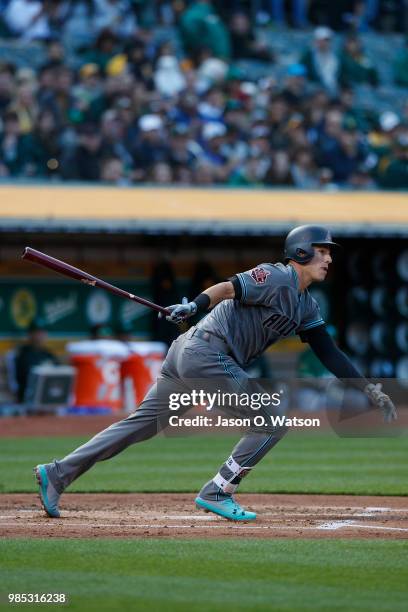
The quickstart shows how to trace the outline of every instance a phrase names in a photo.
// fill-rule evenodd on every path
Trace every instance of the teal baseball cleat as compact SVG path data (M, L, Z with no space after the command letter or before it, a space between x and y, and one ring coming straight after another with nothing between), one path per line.
M211 501L198 497L195 500L197 507L208 512L212 512L229 520L236 521L251 521L256 519L256 513L245 510L231 497L220 501Z
M58 506L60 495L56 490L50 481L49 477L48 477L46 465L39 464L33 469L39 488L39 495L43 507L48 516L52 518L59 518L60 514Z

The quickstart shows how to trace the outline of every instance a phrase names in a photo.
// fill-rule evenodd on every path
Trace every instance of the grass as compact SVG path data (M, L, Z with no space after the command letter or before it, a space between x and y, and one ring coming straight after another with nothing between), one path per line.
M407 541L331 540L221 540L215 541L193 540L62 540L0 540L3 603L7 593L66 593L69 600L68 608L74 610L111 610L115 609L161 611L221 611L230 610L328 611L405 611L408 591ZM50 605L37 605L35 609L50 609Z
M359 611L394 612L405 611L408 597L408 540L344 540L340 539L300 540L285 539L265 540L238 537L230 540L116 539L0 539L0 608L9 608L7 593L67 593L69 610L128 610L156 612L225 612L226 608L236 610L293 612ZM274 448L243 483L242 491L373 494L408 494L406 474L407 438L340 438L331 433L289 435ZM195 491L212 475L230 452L237 439L230 437L196 437L183 438L157 438L130 448L112 460L100 463L73 484L71 491ZM0 447L0 492L33 492L35 488L31 473L32 465L64 455L83 442L86 438L58 437L2 439ZM50 604L23 604L25 609L50 609Z
M290 434L272 450L243 482L240 490L244 492L262 492L399 495L408 495L408 481L406 477L406 458L408 454L408 440L407 436L392 438L339 438L334 433L304 434ZM113 459L98 464L74 483L69 490L80 492L152 492L156 491L189 492L195 491L218 470L219 466L229 454L236 441L233 437L196 437L170 438L160 437L129 448ZM32 438L2 439L0 447L0 492L33 492L35 488L31 470L35 464L62 457L76 447L86 441L86 438L56 437L52 438Z

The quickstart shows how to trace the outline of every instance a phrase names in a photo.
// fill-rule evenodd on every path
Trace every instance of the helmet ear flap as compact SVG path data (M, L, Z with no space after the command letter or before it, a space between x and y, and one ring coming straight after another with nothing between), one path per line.
M301 248L297 248L296 251L296 255L300 260L305 259L307 258L308 254L306 251Z

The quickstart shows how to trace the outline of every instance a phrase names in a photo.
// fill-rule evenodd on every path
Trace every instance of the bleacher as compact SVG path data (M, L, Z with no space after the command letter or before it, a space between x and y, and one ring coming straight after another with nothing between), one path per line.
M373 109L378 112L389 110L396 112L402 112L407 99L407 90L394 84L392 68L397 52L404 47L404 36L396 33L381 35L375 32L367 32L359 35L367 55L376 67L380 77L380 85L376 88L365 85L359 85L354 88L356 103L363 108ZM310 43L312 32L286 29L264 29L260 30L260 37L265 40L273 51L276 62L269 64L255 60L239 60L234 63L248 80L256 81L264 77L274 77L278 82L283 80L289 65L299 62L302 52ZM45 61L47 55L44 46L41 42L29 42L17 39L3 38L0 42L0 62L12 62L18 67L30 67L37 70ZM68 32L61 38L67 55L67 64L75 70L83 63L80 52L81 47L91 42L91 37L77 36L72 32ZM182 56L182 47L177 28L160 26L155 28L153 40L157 42L171 41L177 53ZM344 35L337 33L335 37L335 47L340 48Z

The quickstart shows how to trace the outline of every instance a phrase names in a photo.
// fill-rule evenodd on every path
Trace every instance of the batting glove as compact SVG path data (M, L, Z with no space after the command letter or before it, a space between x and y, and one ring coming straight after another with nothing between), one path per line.
M388 423L394 421L392 420L397 420L397 411L395 406L392 401L388 395L381 391L382 387L381 383L375 384L371 383L366 386L364 390L366 394L373 404L377 406L381 409L383 416L384 422Z
M166 320L176 324L178 324L195 315L197 311L197 304L194 302L188 302L187 298L183 298L182 304L178 304L169 306L167 308L171 313L170 315L166 316Z

